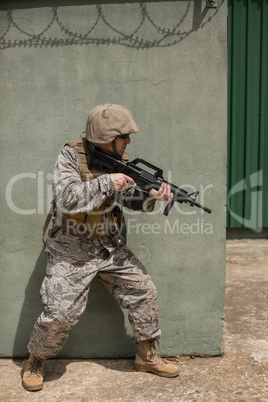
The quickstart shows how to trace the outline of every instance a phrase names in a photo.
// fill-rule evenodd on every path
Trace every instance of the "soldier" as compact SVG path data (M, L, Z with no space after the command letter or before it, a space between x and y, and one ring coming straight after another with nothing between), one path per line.
M155 200L172 201L173 196L168 185L163 184L159 190L150 189L149 193L139 192L132 178L120 173L109 172L97 166L91 166L90 159L94 146L107 153L126 161L126 148L130 141L130 135L139 131L130 111L123 106L112 104L96 106L90 113L87 120L85 138L80 138L65 145L56 162L53 178L53 196L55 208L52 230L46 244L48 256L46 275L42 284L40 293L44 309L35 324L28 346L30 355L23 374L22 384L27 391L42 390L45 359L53 357L62 349L73 326L78 322L86 307L91 282L96 275L118 302L121 307L129 310L128 316L138 348L134 368L139 371L149 372L166 377L176 377L179 373L177 367L163 361L155 352L155 341L162 335L159 326L157 291L151 278L142 264L124 244L121 234L122 224L122 206L137 210L150 212L154 210Z

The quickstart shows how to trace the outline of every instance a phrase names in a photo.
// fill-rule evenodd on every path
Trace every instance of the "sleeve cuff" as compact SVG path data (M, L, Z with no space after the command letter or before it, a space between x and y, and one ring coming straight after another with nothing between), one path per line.
M154 209L156 201L155 199L151 197L147 197L144 201L142 207L142 211L145 212L152 212Z
M98 178L100 185L102 193L104 193L108 195L109 196L113 194L114 192L114 187L113 182L109 174L105 174L98 177Z

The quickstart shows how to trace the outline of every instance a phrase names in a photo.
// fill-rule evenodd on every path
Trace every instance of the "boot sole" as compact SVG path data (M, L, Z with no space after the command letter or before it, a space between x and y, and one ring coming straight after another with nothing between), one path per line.
M134 364L134 368L136 371L145 372L149 372L162 377L170 378L174 378L178 376L179 376L179 372L175 373L162 373L156 370L151 369L137 363Z

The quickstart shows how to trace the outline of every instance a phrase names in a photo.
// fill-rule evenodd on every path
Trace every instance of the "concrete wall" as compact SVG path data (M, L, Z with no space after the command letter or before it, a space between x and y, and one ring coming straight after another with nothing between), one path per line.
M42 227L51 199L51 173L57 156L64 143L79 136L84 129L88 110L101 103L118 103L130 108L141 132L134 137L129 148L129 159L139 156L163 168L167 179L189 191L200 190L200 201L213 210L211 216L191 207L177 205L167 218L161 213L163 209L159 203L154 214L135 215L127 213L127 244L145 264L159 290L163 351L167 354L219 354L222 340L225 275L226 96L227 54L227 4L218 0L216 8L206 8L206 1L149 1L145 3L114 1L100 1L74 2L70 1L40 1L19 3L10 1L0 10L1 132L1 203L2 207L0 284L1 288L0 320L1 326L0 354L4 356L26 356L26 346L35 320L42 309L39 297L39 290L45 271L46 257L42 249ZM74 329L60 356L132 356L135 351L126 311L122 311L98 280L94 280L87 309L79 324Z

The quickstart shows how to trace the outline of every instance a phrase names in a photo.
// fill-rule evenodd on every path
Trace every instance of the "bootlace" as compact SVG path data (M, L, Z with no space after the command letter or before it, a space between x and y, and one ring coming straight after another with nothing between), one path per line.
M161 344L159 339L157 337L156 339L150 340L150 358L153 358L158 360L158 361L162 363L166 363L161 357L157 355L156 351L155 342L156 342L158 349L159 347L160 352L163 352L162 344Z
M43 371L43 369L42 360L38 358L35 358L30 362L29 367L29 371L32 373L34 373L42 375Z
M149 342L150 346L150 358L153 358L156 354L155 345L154 341L155 342L154 340L150 340Z

